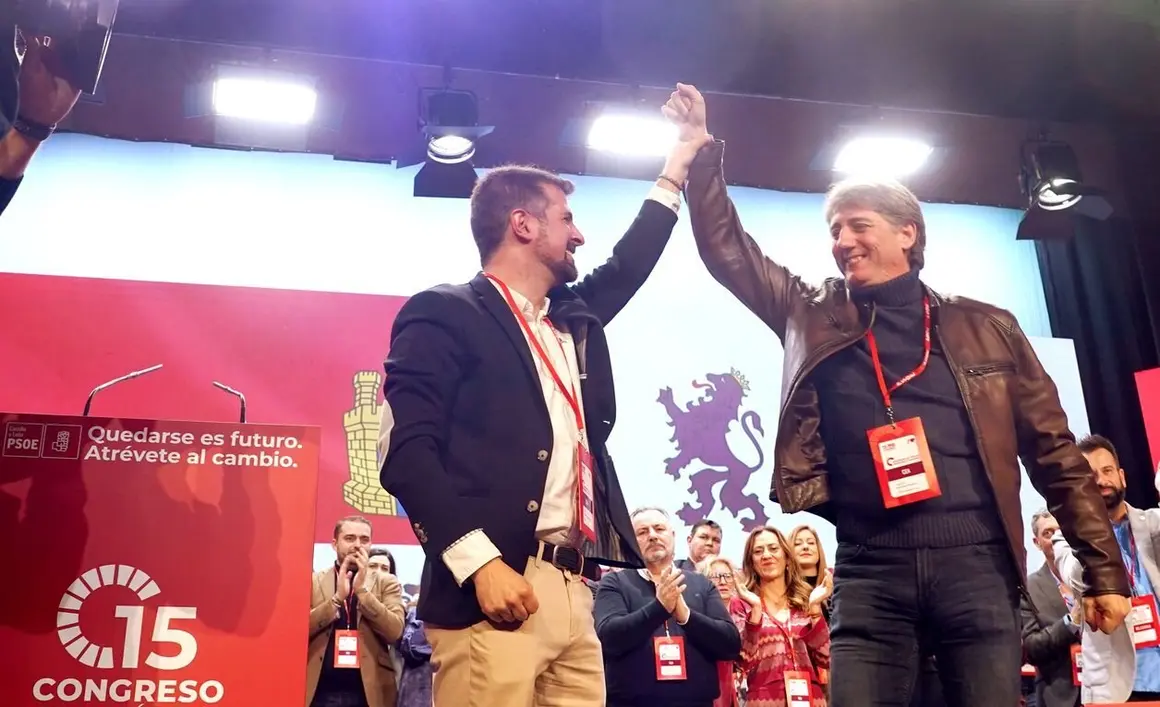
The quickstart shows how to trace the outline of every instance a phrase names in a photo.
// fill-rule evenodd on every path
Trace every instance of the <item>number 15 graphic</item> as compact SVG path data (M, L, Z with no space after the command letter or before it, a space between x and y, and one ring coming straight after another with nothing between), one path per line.
M145 659L145 664L153 669L170 671L182 669L191 664L196 657L198 645L196 639L191 633L171 626L171 622L196 619L197 609L193 607L160 606L157 610L151 640L156 643L173 644L179 646L179 652L173 656L164 656L152 651ZM126 619L126 627L121 664L121 668L134 669L139 668L141 644L143 636L145 607L141 606L116 606L115 617Z

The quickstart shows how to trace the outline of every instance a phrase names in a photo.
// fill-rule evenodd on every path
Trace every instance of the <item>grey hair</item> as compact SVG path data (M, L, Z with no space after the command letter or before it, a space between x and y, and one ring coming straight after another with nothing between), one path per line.
M828 224L836 212L845 208L856 207L874 211L898 228L911 224L915 225L916 233L915 244L907 251L908 261L912 268L922 268L925 262L924 255L926 240L926 229L924 217L918 200L911 190L897 180L866 178L849 178L833 184L827 192L824 204L824 216Z
M1032 515L1030 522L1031 530L1034 537L1038 537L1038 530L1037 526L1040 521L1046 518L1052 518L1053 514L1046 508L1041 508Z
M643 506L637 508L630 513L630 520L634 520L637 515L647 512L657 512L664 516L666 520L671 520L671 517L668 511L662 508L654 506Z

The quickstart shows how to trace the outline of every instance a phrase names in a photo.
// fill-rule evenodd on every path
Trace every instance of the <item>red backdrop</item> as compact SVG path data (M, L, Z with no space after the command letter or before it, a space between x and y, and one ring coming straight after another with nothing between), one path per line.
M306 681L302 658L308 635L302 607L308 605L312 529L298 520L313 513L319 433L318 428L0 414L0 567L7 568L0 605L0 662L6 669L0 684L0 705L19 707L91 696L97 701L172 702L199 692L204 702L232 706L300 704ZM276 681L252 679L258 665L280 676Z
M358 512L371 518L376 542L416 544L413 535L400 509L387 507L367 447L374 401L367 401L357 412L355 379L360 371L375 400L381 400L381 375L392 322L405 297L6 274L0 277L0 382L0 410L78 415L91 388L109 379L159 363L165 368L98 393L91 413L161 419L237 421L237 400L211 386L216 379L247 395L250 422L319 426L322 430L318 501L314 535L317 543L331 540L334 520ZM352 468L376 477L369 485L352 480ZM347 420L356 428L348 450ZM343 500L346 488L354 503Z
M1160 368L1136 373L1136 378L1152 459L1152 467L1154 474L1160 466Z

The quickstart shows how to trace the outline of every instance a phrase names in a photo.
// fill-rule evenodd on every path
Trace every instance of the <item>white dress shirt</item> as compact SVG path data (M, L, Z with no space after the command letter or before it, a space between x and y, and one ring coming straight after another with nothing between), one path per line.
M552 427L553 441L543 497L536 527L536 538L557 545L567 545L575 527L577 474L576 452L580 434L575 413L521 326L537 371ZM575 347L571 334L553 327L546 318L550 303L546 297L539 310L521 294L511 289L512 296L524 319L571 395L573 391L583 417L583 403ZM460 586L486 563L502 555L481 528L465 535L446 549L441 556ZM660 187L654 187L647 197L679 213L680 195ZM504 292L493 282L502 297Z

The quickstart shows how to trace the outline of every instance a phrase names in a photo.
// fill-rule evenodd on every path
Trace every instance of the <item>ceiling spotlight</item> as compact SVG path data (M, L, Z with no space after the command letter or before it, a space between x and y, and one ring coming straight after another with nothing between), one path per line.
M925 163L934 150L931 146L919 140L893 137L859 137L851 140L842 147L834 160L833 171L846 174L888 177L902 177L918 171Z
M436 90L423 89L420 93L420 119L421 129L428 141L428 157L443 164L453 164L470 160L474 155L474 145L478 139L489 134L494 130L494 126L480 126L478 120L478 97L470 91L444 89Z
M475 153L475 145L473 141L458 135L445 135L430 138L428 144L428 157L436 162L443 164L455 164L471 160Z
M415 177L414 197L469 198L477 179L472 160L476 154L476 141L494 131L494 126L479 125L477 96L469 91L445 89L422 89L420 93L420 128L427 141L425 162Z
M261 77L221 76L213 84L212 102L214 113L219 116L263 122L297 125L306 125L313 120L317 106L318 96L316 90L304 81L281 80Z
M1076 216L1103 221L1114 213L1103 190L1084 184L1077 157L1071 147L1065 143L1041 139L1025 143L1022 150L1019 180L1021 190L1028 200L1028 207L1020 223L1017 234L1018 240L1052 240L1069 238L1074 234Z
M626 111L610 111L598 115L593 121L587 136L587 147L592 150L639 157L659 157L667 155L678 139L678 128L667 120Z

